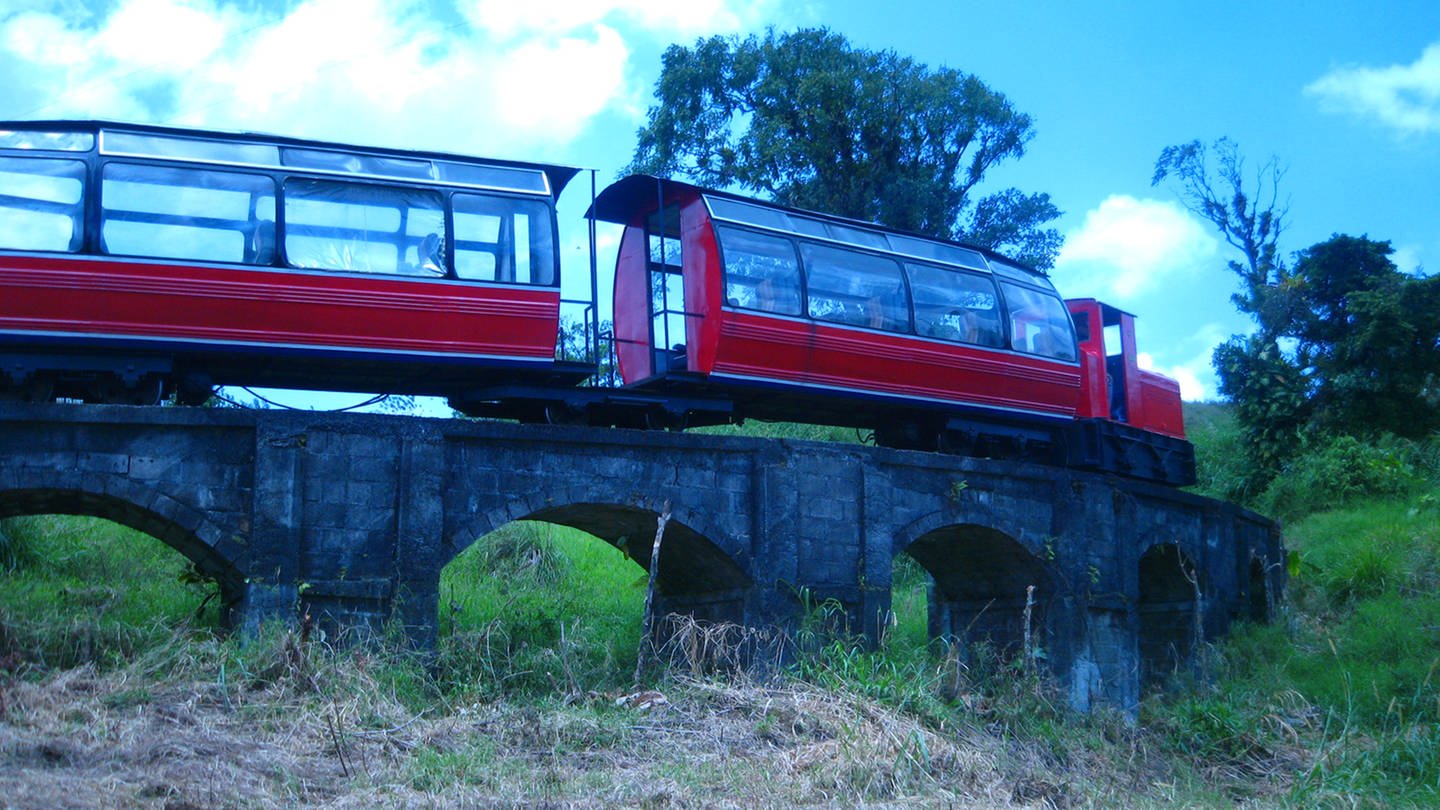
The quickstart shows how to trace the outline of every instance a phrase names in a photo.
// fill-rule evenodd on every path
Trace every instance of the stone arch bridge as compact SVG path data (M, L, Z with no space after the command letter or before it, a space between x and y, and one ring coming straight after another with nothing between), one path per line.
M854 626L874 637L888 616L893 560L906 552L930 573L930 634L1015 648L1028 630L1080 709L1098 700L1123 707L1135 706L1143 680L1183 662L1198 638L1219 635L1237 618L1266 618L1284 581L1283 551L1275 524L1238 507L1166 488L1091 473L855 445L358 414L0 403L0 516L53 513L97 515L134 527L163 540L220 581L230 623L245 630L276 616L291 621L303 610L335 626L373 629L397 620L421 647L435 643L440 569L476 539L512 520L534 519L572 526L619 544L647 567L658 513L671 503L657 587L657 610L759 627L795 630L807 604L834 599Z

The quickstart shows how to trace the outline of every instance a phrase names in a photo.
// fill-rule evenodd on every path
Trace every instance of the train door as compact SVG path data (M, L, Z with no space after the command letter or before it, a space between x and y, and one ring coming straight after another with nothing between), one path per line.
M1104 332L1105 364L1112 420L1143 426L1146 418L1144 404L1141 397L1142 386L1135 337L1134 315L1105 304L1100 304Z
M668 371L686 369L686 325L679 206L671 205L662 208L647 220L648 269L651 363L650 376L662 375Z

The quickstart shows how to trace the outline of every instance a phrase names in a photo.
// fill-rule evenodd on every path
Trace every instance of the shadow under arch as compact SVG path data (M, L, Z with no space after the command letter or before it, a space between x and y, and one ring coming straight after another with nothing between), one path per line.
M245 578L233 560L227 559L201 537L222 537L221 530L198 513L186 509L183 522L139 503L155 503L155 494L139 486L124 495L73 488L53 488L37 487L0 491L0 518L53 514L95 517L112 521L156 538L189 560L199 571L219 582L223 607L221 613L222 624L228 629L233 628L235 619L231 609L243 598Z
M944 525L929 529L896 553L907 553L929 573L935 585L930 591L928 627L931 639L943 639L964 645L987 642L1004 655L1021 654L1028 630L1032 646L1043 644L1048 637L1050 607L1057 593L1055 578L1043 560L1010 535L990 527L967 523Z
M1197 642L1203 631L1200 596L1205 591L1195 563L1175 543L1159 543L1148 549L1139 560L1138 598L1137 607L1139 630L1138 638L1141 685L1152 685L1162 681L1168 675L1189 665Z

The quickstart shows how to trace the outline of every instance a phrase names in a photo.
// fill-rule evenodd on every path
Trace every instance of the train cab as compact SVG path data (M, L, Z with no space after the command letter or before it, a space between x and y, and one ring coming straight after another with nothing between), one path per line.
M741 418L806 421L873 428L881 442L934 449L942 436L1000 432L1041 441L1075 417L1081 386L1080 354L1071 318L1048 277L990 252L818 213L795 210L669 180L636 175L612 184L595 200L595 217L624 225L614 278L614 332L619 369L628 387L728 392Z
M1082 418L1095 418L1115 421L1143 430L1183 439L1184 433L1181 393L1178 381L1139 367L1133 315L1093 299L1073 299L1065 301L1076 326L1082 361L1084 383L1077 415Z

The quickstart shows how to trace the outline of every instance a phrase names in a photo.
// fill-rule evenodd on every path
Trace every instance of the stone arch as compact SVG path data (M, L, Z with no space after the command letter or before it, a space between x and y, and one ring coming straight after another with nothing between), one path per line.
M1197 565L1176 543L1158 543L1147 550L1139 560L1138 595L1137 608L1139 629L1138 636L1141 684L1154 684L1190 663L1196 644L1203 639L1204 584Z
M223 605L222 620L227 626L233 626L232 608L244 597L245 577L238 565L217 548L227 535L201 512L128 479L107 480L104 491L83 487L71 482L52 481L36 486L0 491L0 517L52 514L79 515L106 519L155 537L185 557L202 572L216 579L220 586Z
M703 621L745 622L744 603L753 583L744 566L707 535L703 526L692 525L693 515L681 517L673 514L667 524L657 581L657 613L685 613ZM519 499L501 512L471 526L451 547L451 559L482 536L512 520L538 520L583 530L615 546L648 571L662 504L585 502L535 505Z
M929 597L929 636L966 644L988 642L1004 655L1020 654L1028 634L1032 648L1045 643L1049 635L1050 609L1057 595L1057 582L1046 561L1016 538L996 528L973 523L942 524L934 518L921 522L896 547L896 553L907 553L928 572L934 583Z

